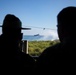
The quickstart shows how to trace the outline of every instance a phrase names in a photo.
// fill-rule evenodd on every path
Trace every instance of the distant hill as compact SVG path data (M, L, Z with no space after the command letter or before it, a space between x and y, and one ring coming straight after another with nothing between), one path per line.
M57 36L51 35L24 35L23 38L23 40L33 41L37 40L35 41L40 41L43 40L41 41L53 40L57 40L59 38Z

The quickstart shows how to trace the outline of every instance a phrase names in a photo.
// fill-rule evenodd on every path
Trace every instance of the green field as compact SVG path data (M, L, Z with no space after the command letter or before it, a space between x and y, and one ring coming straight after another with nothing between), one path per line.
M52 41L28 41L28 51L30 55L35 56L39 56L47 47L52 46L59 42L59 40L56 40Z

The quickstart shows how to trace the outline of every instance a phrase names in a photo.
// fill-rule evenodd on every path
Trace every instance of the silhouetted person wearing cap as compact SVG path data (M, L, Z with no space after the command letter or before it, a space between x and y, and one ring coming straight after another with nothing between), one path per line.
M54 74L58 75L61 74L59 75L65 74L69 74L67 75L72 74L74 74L76 71L75 72L76 62L76 7L70 6L65 8L64 8L58 13L57 18L57 25L58 23L57 28L58 34L60 42L60 43L57 44L51 47L49 47L43 51L43 52L39 57L36 64L36 69L38 70L35 70L39 73L42 73L51 74L49 75Z
M2 35L0 37L0 53L1 57L0 55L1 60L0 58L1 62L1 67L2 65L1 70L5 71L8 70L7 73L9 73L9 71L14 72L15 72L15 71L19 73L20 72L26 72L27 74L28 71L32 71L33 68L35 63L34 59L29 55L22 52L20 49L19 45L22 39L22 35L24 34L21 33L21 29L25 29L27 28L22 28L21 26L22 24L19 18L14 15L10 14L7 14L4 19L3 21L2 30Z

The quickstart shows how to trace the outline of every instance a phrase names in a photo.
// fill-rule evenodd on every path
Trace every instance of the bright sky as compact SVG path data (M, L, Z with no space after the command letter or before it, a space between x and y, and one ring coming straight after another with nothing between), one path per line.
M52 30L46 29L46 28L55 29L56 29L57 22L56 17L59 11L63 8L69 6L76 6L76 0L0 0L0 24L2 24L4 17L6 14L13 14L20 18L21 22L22 20L22 26L24 27L28 27L32 29L30 30L21 31L25 34L29 34L27 35L34 34L39 34L37 33L42 34L54 34L55 36L54 30ZM0 29L0 35L1 33L1 27ZM42 28L45 28L45 29L44 31Z

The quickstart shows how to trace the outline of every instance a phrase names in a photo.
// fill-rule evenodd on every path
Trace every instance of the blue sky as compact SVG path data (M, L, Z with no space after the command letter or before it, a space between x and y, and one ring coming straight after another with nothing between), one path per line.
M21 22L22 20L22 26L24 27L28 27L32 29L30 30L21 31L25 34L28 35L32 34L32 35L40 33L38 34L49 34L56 35L56 31L55 33L56 29L56 28L57 22L56 17L59 11L65 7L70 6L76 6L76 0L0 0L0 24L2 24L4 17L6 14L13 14L20 18ZM0 29L0 35L1 33L1 27ZM44 31L43 29L44 27L45 29ZM45 28L49 28L51 28L49 29L51 30L48 29ZM53 29L55 29L55 30L52 30L51 29Z

